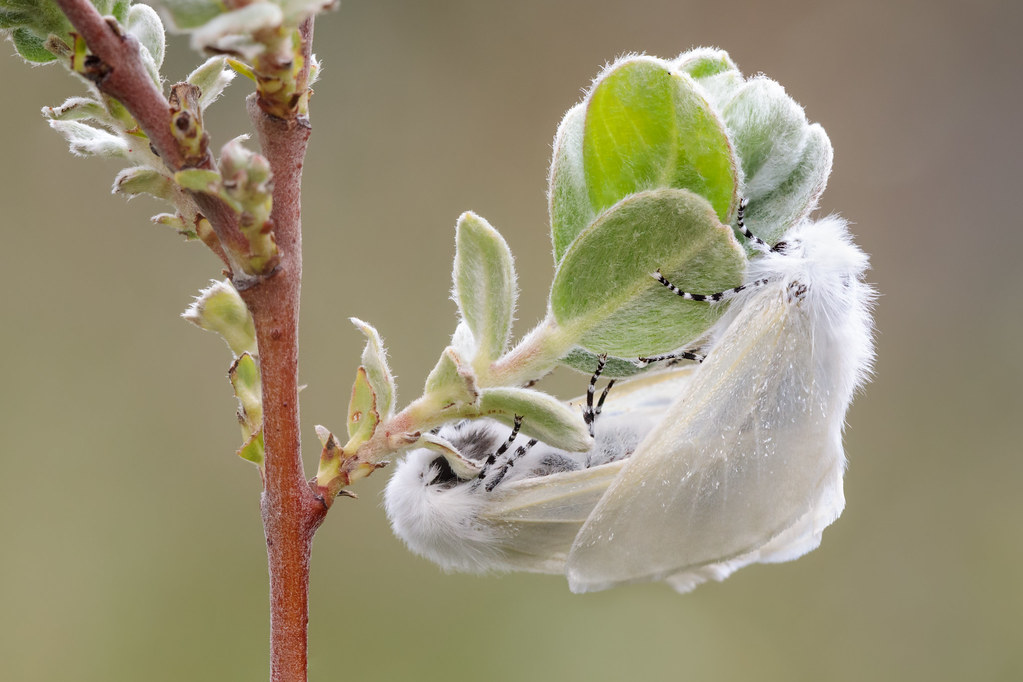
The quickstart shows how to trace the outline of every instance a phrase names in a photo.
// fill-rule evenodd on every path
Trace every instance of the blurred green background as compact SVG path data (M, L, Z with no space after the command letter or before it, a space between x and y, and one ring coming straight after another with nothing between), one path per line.
M448 300L454 219L465 209L477 210L503 232L516 255L522 291L517 334L542 316L552 268L545 201L546 175L555 126L604 62L631 50L669 57L698 44L725 47L747 75L762 71L780 82L832 136L836 165L821 208L850 218L879 288L877 377L848 413L846 510L816 551L794 563L750 568L682 597L658 583L575 597L560 576L450 576L411 554L391 535L379 501L385 474L358 484L359 501L341 500L316 538L313 566L310 667L313 680L1023 680L1023 461L1018 433L1023 373L1020 194L1020 3L1016 2L583 2L346 2L316 24L316 49L326 68L313 100L314 138L308 159L304 200L306 268L302 330L303 413L307 471L314 472L317 422L342 430L348 391L363 341L346 317L372 320L388 342L402 397L413 398L454 326L454 305ZM232 455L239 441L223 343L177 318L196 290L220 272L212 255L146 220L163 207L142 198L129 203L108 193L117 164L71 157L37 112L81 91L55 67L30 69L3 43L0 127L0 312L0 680L266 680L266 572L255 469ZM238 81L210 115L216 145L248 128L239 104L248 84ZM166 75L181 79L197 61L179 36L170 45ZM563 374L554 385L565 398L582 391L584 378Z

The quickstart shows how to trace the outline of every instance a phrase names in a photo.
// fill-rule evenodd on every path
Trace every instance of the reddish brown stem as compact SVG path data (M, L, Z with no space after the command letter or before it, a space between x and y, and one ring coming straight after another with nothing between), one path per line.
M302 257L301 253L300 200L301 172L310 131L307 120L283 120L268 115L259 108L256 95L250 95L246 106L274 176L273 208L271 216L281 260L275 275L242 292L255 321L263 387L265 477L262 511L268 551L271 607L271 681L276 682L302 682L306 681L309 562L313 535L328 509L312 492L305 478L301 461L298 394L298 330Z

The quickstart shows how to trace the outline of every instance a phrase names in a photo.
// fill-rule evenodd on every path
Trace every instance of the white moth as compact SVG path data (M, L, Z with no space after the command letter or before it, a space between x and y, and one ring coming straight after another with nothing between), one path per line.
M839 516L844 506L842 480L845 464L841 436L847 406L869 371L873 356L870 309L875 294L862 280L868 259L851 241L844 220L829 218L792 227L777 245L751 261L746 284L732 291L709 295L682 293L657 276L683 298L713 302L732 299L729 310L711 333L709 357L697 368L687 368L625 383L596 422L596 446L592 452L572 455L539 444L522 455L493 488L474 478L454 474L444 458L429 450L415 450L398 468L385 493L385 506L396 533L416 552L451 570L517 570L566 573L573 592L595 591L623 583L665 579L681 593L708 579L720 580L745 564L791 560L819 546L822 530ZM471 461L480 461L499 448L508 428L490 422L443 428L440 434Z

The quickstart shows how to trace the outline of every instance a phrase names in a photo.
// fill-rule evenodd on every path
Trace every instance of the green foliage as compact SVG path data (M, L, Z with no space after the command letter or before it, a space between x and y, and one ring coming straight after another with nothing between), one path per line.
M453 273L455 298L461 317L473 337L476 352L472 362L478 373L485 372L486 367L505 351L510 335L516 296L516 281L511 252L502 236L482 218L468 211L460 217L456 227L456 252Z
M599 213L633 193L649 189L674 187L688 189L708 199L722 222L730 219L737 205L738 165L722 120L716 115L703 93L690 76L673 68L669 62L649 57L630 57L608 67L599 77L583 102L569 111L559 128L551 170L550 207L555 259L559 262L569 244Z
M658 269L686 290L711 293L739 285L742 280L746 260L730 229L720 224L712 206L704 199L685 189L659 189L634 194L607 211L582 232L567 250L558 269L551 290L550 307L559 325L575 330L584 348L628 358L673 350L700 336L723 312L723 308L665 297L663 289L650 275Z
M366 336L367 340L362 356L362 367L366 370L367 379L375 397L376 408L382 418L389 418L393 413L396 396L395 382L387 363L385 347L380 336L374 327L354 317L349 319Z
M480 398L480 414L498 419L510 425L514 422L516 416L522 417L521 432L552 446L570 451L583 451L592 446L592 440L579 412L548 394L525 388L505 387L484 389Z
M67 47L72 44L71 25L53 0L0 0L0 32L9 30L13 42L20 56L27 61L35 63L47 63L55 60L61 55L48 48L48 41L55 40ZM93 4L102 15L110 15L123 24L128 20L132 4L127 0L92 0ZM154 11L143 4L143 13ZM160 31L162 40L162 25Z

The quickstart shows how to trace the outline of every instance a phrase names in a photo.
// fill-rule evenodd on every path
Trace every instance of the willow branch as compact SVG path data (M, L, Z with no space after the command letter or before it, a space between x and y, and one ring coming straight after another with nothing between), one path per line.
M101 62L85 74L101 91L122 103L148 138L152 147L172 172L185 169L185 159L180 146L171 129L171 114L167 99L153 81L141 60L138 40L101 16L89 0L56 0L57 4L86 43L90 51ZM211 195L197 192L188 193L208 221L224 248L221 252L224 256L247 249L248 243L238 226L237 215L220 199ZM198 167L213 168L212 158L207 156ZM237 266L225 257L225 263L237 274L242 274Z

